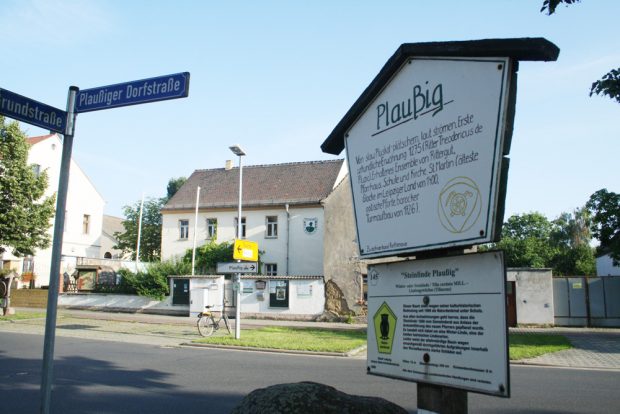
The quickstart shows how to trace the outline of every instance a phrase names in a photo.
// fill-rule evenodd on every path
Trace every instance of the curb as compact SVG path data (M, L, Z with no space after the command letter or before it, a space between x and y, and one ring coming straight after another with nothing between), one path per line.
M228 345L224 345L201 343L180 343L181 346L202 348L225 349L244 351L266 352L273 353L300 355L328 356L335 357L352 357L365 350L367 346L362 346L345 353L335 352L309 351L268 348L250 347Z

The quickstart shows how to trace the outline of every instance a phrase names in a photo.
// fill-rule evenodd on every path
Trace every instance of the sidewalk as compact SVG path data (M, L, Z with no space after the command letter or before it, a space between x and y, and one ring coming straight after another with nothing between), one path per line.
M556 334L566 336L571 342L574 348L544 355L534 358L512 362L517 364L530 365L555 366L577 368L605 369L620 370L620 329L606 328L581 328L556 327L552 328L511 328L510 332L525 334Z
M67 336L77 336L97 339L150 344L160 346L178 346L182 343L190 342L198 337L195 317L186 317L132 313L120 313L59 309L59 319L57 325L57 334ZM597 369L620 370L620 329L604 328L511 328L510 333L529 334L556 334L566 336L571 342L574 348L529 359L510 362L514 364ZM362 324L252 319L241 319L241 325L243 329L272 326L309 327L331 329L366 329L366 325ZM2 330L36 333L42 334L43 323L39 320L28 320L6 326ZM44 312L43 309L24 309L18 311Z

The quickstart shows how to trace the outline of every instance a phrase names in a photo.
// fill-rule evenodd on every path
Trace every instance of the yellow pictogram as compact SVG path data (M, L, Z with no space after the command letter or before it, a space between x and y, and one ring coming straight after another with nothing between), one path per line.
M387 354L391 354L397 322L397 318L386 302L383 302L373 317L373 321L375 336L377 343L377 348L379 353Z

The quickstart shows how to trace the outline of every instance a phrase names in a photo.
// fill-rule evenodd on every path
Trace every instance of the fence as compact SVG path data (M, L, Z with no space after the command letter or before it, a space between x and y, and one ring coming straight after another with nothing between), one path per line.
M587 326L610 327L620 327L620 277L599 277L595 278L577 277L559 277L553 279L555 325L566 326Z

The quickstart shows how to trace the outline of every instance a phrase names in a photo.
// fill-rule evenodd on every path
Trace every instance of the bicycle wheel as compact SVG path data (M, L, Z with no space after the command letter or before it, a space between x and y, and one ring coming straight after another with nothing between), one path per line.
M203 316L198 319L197 324L198 330L201 336L206 337L211 336L214 330L214 328L213 321L211 317Z

